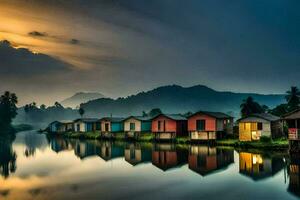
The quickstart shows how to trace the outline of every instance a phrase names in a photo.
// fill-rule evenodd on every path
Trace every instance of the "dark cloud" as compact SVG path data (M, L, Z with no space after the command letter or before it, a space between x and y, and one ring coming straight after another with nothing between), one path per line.
M29 32L28 35L35 37L45 37L49 35L45 32L33 31L31 32Z
M0 42L0 61L1 59L0 66L0 78L7 76L28 76L26 75L33 76L43 74L50 74L56 72L64 73L70 70L72 66L60 60L44 54L36 54L25 48L21 48L17 49L13 47L9 41L5 40Z

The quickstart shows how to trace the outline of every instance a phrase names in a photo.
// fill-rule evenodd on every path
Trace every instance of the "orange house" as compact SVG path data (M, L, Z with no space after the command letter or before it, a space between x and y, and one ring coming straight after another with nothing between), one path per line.
M193 140L214 140L220 138L221 138L226 134L233 134L233 117L230 116L226 114L218 112L199 111L188 117L188 131L190 135L190 139Z
M167 139L174 139L179 136L188 136L187 127L187 122L186 118L181 115L177 114L161 114L152 119L152 132L155 136L155 139L162 140Z

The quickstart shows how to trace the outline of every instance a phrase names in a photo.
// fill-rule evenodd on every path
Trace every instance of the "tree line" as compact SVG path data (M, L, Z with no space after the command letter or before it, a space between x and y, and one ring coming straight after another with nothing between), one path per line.
M292 86L290 90L286 92L286 96L285 97L286 103L281 104L272 109L265 105L261 105L257 102L251 97L246 98L248 99L243 100L242 104L240 106L241 112L241 116L244 117L248 116L255 113L269 113L278 116L282 116L288 113L298 109L300 108L300 92L298 88L294 86Z

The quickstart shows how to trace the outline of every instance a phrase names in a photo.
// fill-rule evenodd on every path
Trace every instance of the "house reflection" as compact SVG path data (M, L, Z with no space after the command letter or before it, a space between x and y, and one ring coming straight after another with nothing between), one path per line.
M289 192L297 196L298 197L300 197L300 161L300 157L299 155L291 154L290 157L290 163L288 167L289 178L289 182L288 191Z
M240 152L239 155L239 173L245 175L256 181L264 179L273 176L281 170L284 166L284 162L282 158L278 157L267 157L260 154L244 152Z
M203 176L217 172L222 169L226 169L230 164L234 162L234 151L231 149L220 149L215 147L207 146L200 146L192 145L191 147L190 145L190 150L188 159L189 165L189 169Z
M124 152L123 145L121 143L109 141L99 141L100 145L100 150L98 155L104 160L107 161L120 157L122 157L124 156Z
M173 144L154 144L153 150L152 153L152 164L157 167L164 171L170 170L170 169L174 168L179 167L187 163L188 151L184 149L176 149L176 146Z
M81 159L83 159L89 157L98 155L100 151L100 147L98 145L97 147L96 141L85 141L77 140L75 144L74 151L76 156L77 156Z
M73 149L72 142L71 144L70 140L62 138L63 137L54 137L56 138L51 138L50 143L50 147L54 152L58 153L62 151L68 150L72 150Z
M125 146L124 155L125 153L125 161L126 161L132 165L135 166L139 164L144 163L151 162L151 149L144 147L144 148L138 143L127 143Z

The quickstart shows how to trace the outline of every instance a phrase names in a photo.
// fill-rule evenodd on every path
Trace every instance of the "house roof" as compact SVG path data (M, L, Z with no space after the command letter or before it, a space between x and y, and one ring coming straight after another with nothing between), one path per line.
M91 122L96 122L99 120L96 118L80 118L73 121L76 122L81 121L86 123Z
M103 117L105 118L101 118L100 121L104 120L112 122L121 122L125 119L121 117Z
M154 117L150 117L146 116L147 117L139 116L130 116L126 118L125 117L124 121L130 119L130 118L134 118L140 121L149 121Z
M283 119L300 119L300 109L297 109L293 111L284 115L283 114Z
M273 121L277 121L280 120L280 117L267 113L255 113L257 114L252 114L246 117L242 118L236 121L246 120L244 119L251 118L251 117L263 119L271 122Z
M188 118L195 115L199 114L203 114L208 115L215 118L220 119L224 119L233 118L233 117L221 112L217 112L205 111L199 111L189 116Z
M154 119L160 116L164 116L170 119L178 121L183 120L187 120L186 117L182 116L184 115L178 114L161 114L157 115L157 116L152 119Z

